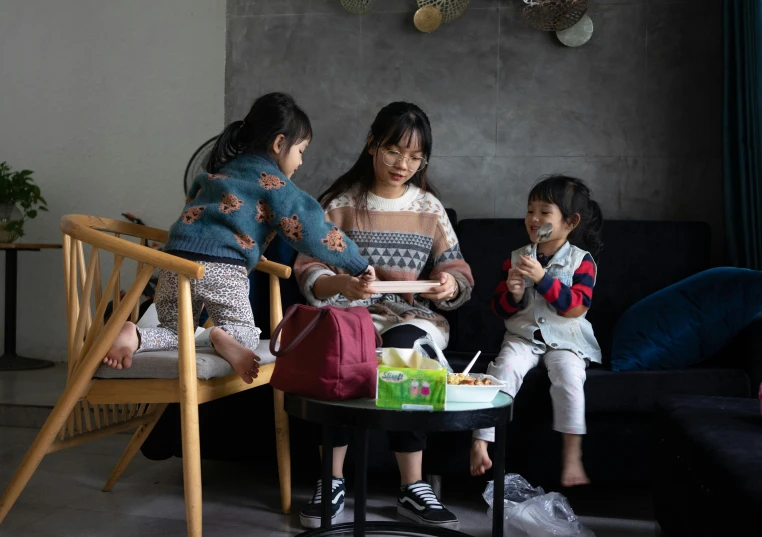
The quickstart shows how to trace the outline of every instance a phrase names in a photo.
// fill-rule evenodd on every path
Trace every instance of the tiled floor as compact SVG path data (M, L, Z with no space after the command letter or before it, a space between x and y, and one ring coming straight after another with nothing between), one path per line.
M128 439L124 435L117 435L47 456L5 521L0 526L0 537L133 536L180 536L186 534L181 460L149 461L139 454L111 493L99 492ZM204 519L204 534L208 536L287 536L300 532L297 515L285 516L280 514L277 478L269 471L258 468L255 460L249 465L203 461ZM461 493L456 489L449 491L445 481L445 497L448 505L461 519L461 530L476 536L490 535L490 523L484 502L472 491ZM0 487L4 488L34 437L36 429L0 427ZM598 537L658 536L654 523L582 517ZM397 520L391 488L372 486L367 517L372 520ZM295 485L293 502L296 507L302 505L312 493L304 479ZM351 521L351 496L343 520Z

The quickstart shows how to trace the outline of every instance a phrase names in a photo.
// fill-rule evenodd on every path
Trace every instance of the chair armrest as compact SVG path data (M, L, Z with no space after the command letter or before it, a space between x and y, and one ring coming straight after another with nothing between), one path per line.
M292 271L291 267L267 260L259 262L255 267L255 270L270 274L282 279L288 279L291 275Z
M205 273L203 265L116 237L89 227L87 217L78 215L65 215L60 222L60 227L63 232L94 247L140 262L194 279L201 279Z

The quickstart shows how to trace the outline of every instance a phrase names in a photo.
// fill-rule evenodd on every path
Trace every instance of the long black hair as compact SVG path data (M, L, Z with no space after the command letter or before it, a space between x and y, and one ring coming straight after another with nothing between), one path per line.
M409 146L414 137L418 137L425 160L429 161L432 149L432 136L430 122L425 113L415 104L404 102L393 102L381 109L378 113L370 128L365 146L352 168L340 177L318 198L325 208L335 199L351 189L356 185L360 185L360 197L358 207L362 213L367 206L367 195L375 181L375 175L373 162L374 156L368 153L371 147L379 148L387 145ZM423 169L416 172L408 181L423 190L437 196L436 191L428 180L427 172L429 167L427 164ZM376 151L376 157L380 155L380 151Z
M582 180L572 177L561 175L553 175L543 179L534 186L529 194L528 201L539 201L554 204L559 208L565 221L571 224L571 218L575 213L580 215L580 222L572 231L569 236L569 242L590 252L594 259L597 259L603 247L602 236L603 217L599 204L593 200L591 190Z
M259 97L253 104L249 112L243 120L233 122L226 127L218 138L209 156L205 170L210 173L217 173L229 162L239 155L247 153L263 153L270 154L273 143L280 133L285 137L283 150L287 153L292 146L312 137L312 127L308 117L289 94L274 92Z

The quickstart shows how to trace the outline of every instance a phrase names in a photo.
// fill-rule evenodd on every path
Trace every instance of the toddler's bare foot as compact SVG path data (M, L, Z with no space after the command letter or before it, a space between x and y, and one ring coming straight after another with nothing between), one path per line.
M135 324L128 321L124 325L116 339L104 358L103 363L115 369L125 369L131 366L134 352L138 349L139 343L138 336Z
M487 448L488 444L485 440L473 438L470 454L470 468L472 476L483 475L486 471L492 467L492 462L488 454Z
M561 480L562 487L570 487L590 484L590 480L586 474L584 467L580 458L575 460L569 460L565 461L562 471Z
M224 359L228 361L236 372L247 384L251 384L254 378L257 378L260 358L256 356L253 352L236 341L230 334L219 328L214 328L210 334L210 339L215 349Z

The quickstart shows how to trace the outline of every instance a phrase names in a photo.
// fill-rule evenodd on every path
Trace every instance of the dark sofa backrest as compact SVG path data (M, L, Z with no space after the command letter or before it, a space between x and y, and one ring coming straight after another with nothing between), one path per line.
M709 224L695 222L614 221L604 222L604 248L598 260L598 277L588 318L592 324L606 361L610 353L613 331L619 318L631 305L650 294L709 267L711 242ZM494 290L499 280L502 262L509 257L511 251L527 243L527 236L522 219L464 219L458 224L458 235L465 260L471 265L476 285L471 300L457 311L457 327L456 350L495 352L499 350L504 333L504 323L491 312L489 305Z

